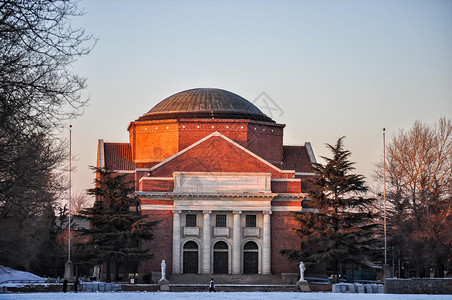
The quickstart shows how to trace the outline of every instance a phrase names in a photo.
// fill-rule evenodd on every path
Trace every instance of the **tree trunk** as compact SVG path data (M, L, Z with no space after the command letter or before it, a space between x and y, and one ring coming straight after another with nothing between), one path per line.
M107 271L106 282L109 283L111 282L111 263L110 259L107 259L106 265L107 269Z
M119 281L119 262L117 261L115 261L115 277L114 275L115 281Z
M435 277L438 278L443 278L444 276L444 272L445 268L444 267L443 260L440 258L438 258L436 264L435 273Z

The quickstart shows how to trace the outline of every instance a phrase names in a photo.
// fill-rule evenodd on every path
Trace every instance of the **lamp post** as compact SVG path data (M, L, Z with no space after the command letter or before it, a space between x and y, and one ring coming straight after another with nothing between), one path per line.
M69 208L68 217L68 259L65 265L65 269L64 276L68 281L72 282L74 279L74 274L73 265L71 261L71 183L72 185L71 178L71 170L72 172L71 165L71 133L72 125L69 125L69 180L68 203Z

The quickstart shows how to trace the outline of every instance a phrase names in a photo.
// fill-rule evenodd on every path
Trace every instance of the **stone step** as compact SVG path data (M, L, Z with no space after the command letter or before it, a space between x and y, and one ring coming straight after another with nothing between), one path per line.
M168 275L167 278L170 284L208 284L211 278L215 281L216 285L223 284L253 284L278 285L282 285L286 284L280 275L226 275L228 274L220 275L211 275L189 274L182 274L180 275Z
M277 292L299 292L299 288L295 285L268 285L250 284L246 285L232 284L216 284L215 290L218 292ZM169 284L170 291L178 292L182 292L209 291L209 288L207 284L202 285L198 285L192 284L193 285L173 284Z

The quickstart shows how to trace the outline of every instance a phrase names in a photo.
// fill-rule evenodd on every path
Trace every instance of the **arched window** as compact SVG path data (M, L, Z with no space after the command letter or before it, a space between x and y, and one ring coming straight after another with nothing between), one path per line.
M259 255L258 251L258 246L255 242L249 241L251 242L247 242L244 246L243 255L243 273L246 274L258 274L258 261Z
M258 247L256 243L254 242L247 242L244 246L244 250L258 250Z
M198 245L194 242L192 241L190 241L186 243L185 242L184 249L196 249L196 250L198 249Z
M195 242L192 241L186 242L183 247L183 273L198 273L198 246Z
M214 269L213 267L214 274L228 274L229 265L228 258L229 247L228 246L225 242L221 241L218 241L214 246Z
M214 249L219 250L228 250L228 246L225 242L221 241L220 241L216 243L214 247Z

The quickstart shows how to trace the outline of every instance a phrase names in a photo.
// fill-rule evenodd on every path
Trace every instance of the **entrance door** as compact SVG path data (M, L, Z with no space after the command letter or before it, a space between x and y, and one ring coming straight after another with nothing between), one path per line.
M188 241L184 246L183 255L183 273L198 273L198 247L196 243L192 241Z
M256 243L252 242L247 242L244 247L243 264L243 273L246 274L258 274L258 247Z
M213 267L214 274L228 274L228 246L225 242L219 241L221 242L217 242L214 246L214 269Z

